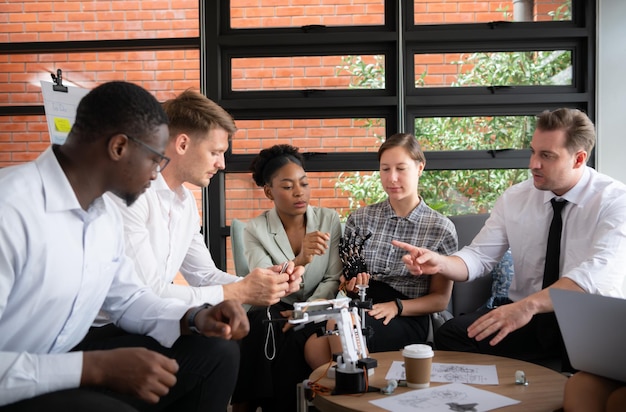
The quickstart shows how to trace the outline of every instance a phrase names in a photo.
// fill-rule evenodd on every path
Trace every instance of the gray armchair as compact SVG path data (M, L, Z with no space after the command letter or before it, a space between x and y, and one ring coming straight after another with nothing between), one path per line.
M450 305L450 310L454 316L475 311L483 305L489 298L491 294L492 279L491 276L485 276L470 282L455 282L453 289ZM459 249L469 244L478 233L489 216L486 212L485 214L472 214L453 216L448 217L455 225L457 232L459 244Z
M230 227L230 233L231 249L232 251L236 275L242 277L246 276L249 272L247 260L244 252L243 233L246 223L243 221L236 219L232 219Z

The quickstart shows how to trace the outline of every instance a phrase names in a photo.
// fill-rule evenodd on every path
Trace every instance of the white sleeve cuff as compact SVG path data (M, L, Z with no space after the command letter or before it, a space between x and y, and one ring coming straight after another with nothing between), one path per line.
M59 354L48 354L38 355L25 353L2 353L0 360L2 374L0 378L0 406L5 405L25 399L52 392L79 387L82 375L83 357L83 352L74 352Z
M205 286L201 287L202 293L202 297L203 301L212 305L216 305L224 300L224 291L222 285L214 285L212 286Z

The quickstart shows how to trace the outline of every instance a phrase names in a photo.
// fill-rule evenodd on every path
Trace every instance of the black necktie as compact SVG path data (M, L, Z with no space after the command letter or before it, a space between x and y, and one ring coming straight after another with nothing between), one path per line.
M561 243L562 221L561 213L567 202L566 200L557 201L556 198L552 198L551 202L553 209L553 216L549 231L546 253L543 282L542 288L546 288L559 279L560 244Z

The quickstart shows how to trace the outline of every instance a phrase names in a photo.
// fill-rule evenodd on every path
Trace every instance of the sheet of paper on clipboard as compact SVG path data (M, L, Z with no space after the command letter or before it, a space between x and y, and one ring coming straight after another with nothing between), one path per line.
M90 90L71 86L67 86L67 92L57 91L53 90L54 82L40 80L43 97L46 119L52 144L63 144L67 137L75 120L76 111L79 102Z

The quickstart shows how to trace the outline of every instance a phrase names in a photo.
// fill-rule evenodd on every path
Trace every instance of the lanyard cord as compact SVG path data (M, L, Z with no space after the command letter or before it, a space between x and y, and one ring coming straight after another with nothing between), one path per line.
M265 357L271 361L275 358L276 354L276 343L274 330L271 313L271 306L268 306L266 310L268 326L264 347ZM283 262L283 264L279 273L284 274L288 267L289 261ZM301 287L303 286L301 283Z
M268 324L267 332L264 347L265 355L266 359L270 360L270 361L274 359L276 355L276 344L273 325L270 308L270 306L268 306L266 311Z

